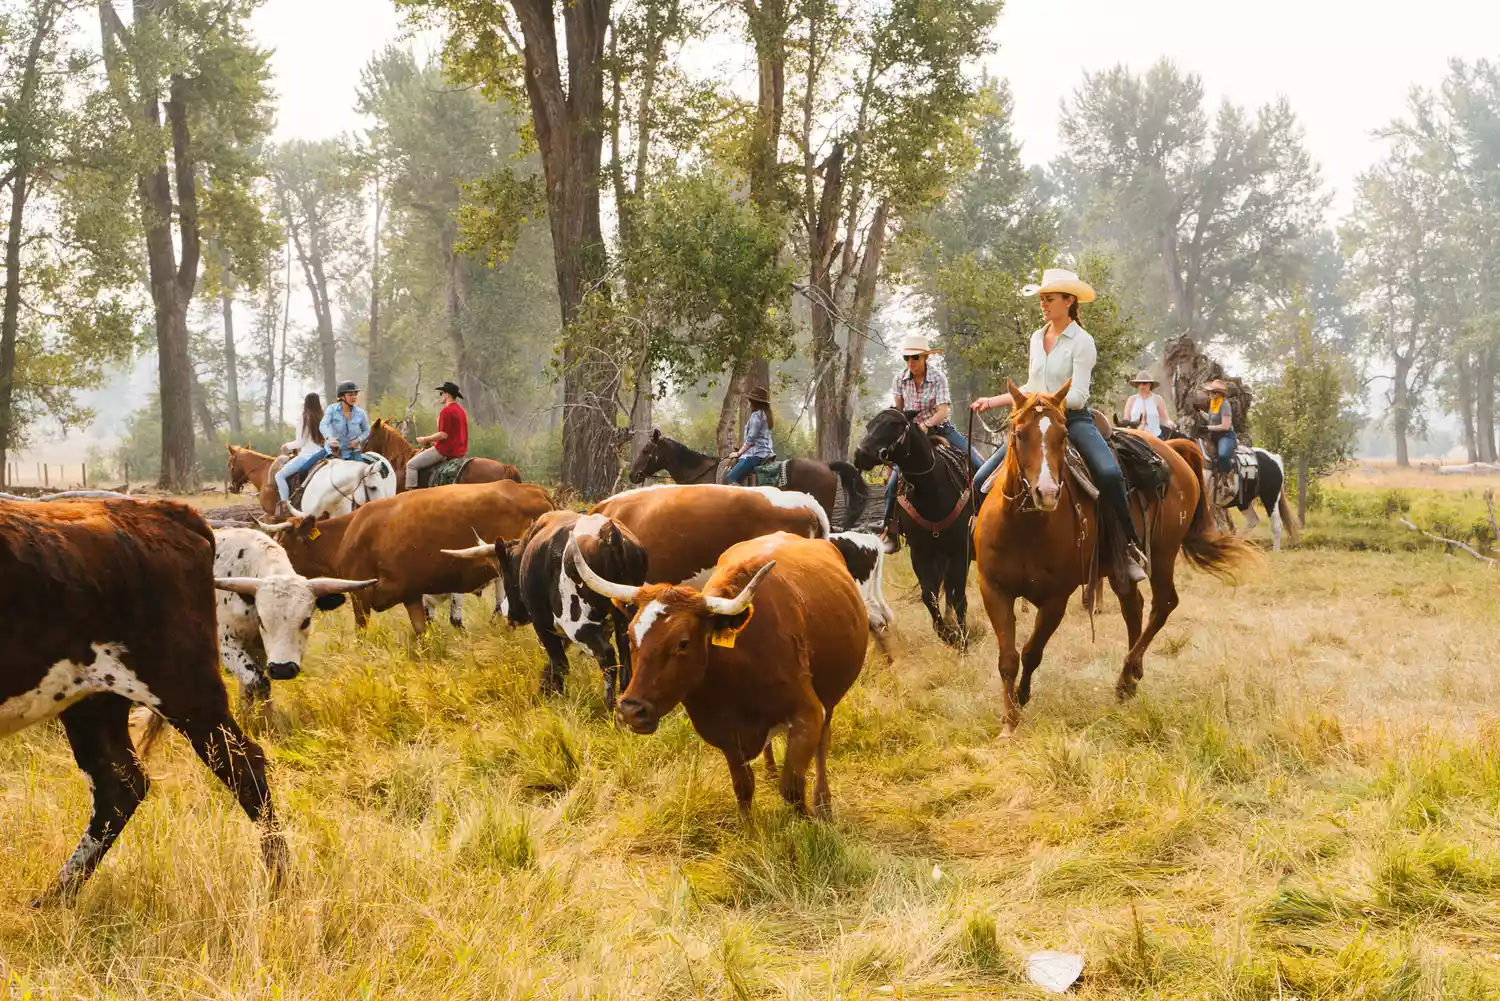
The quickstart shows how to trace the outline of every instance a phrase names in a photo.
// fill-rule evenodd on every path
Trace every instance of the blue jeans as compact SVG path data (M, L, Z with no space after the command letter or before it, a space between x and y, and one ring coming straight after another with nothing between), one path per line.
M745 455L738 459L726 475L726 483L737 484L759 466L768 461L768 457L762 456Z
M1233 466L1233 457L1237 448L1237 436L1235 432L1230 431L1218 435L1216 444L1217 454L1217 471L1222 474L1231 473Z
M972 447L966 438L951 421L946 421L936 426L932 430L961 452L968 452L972 466L979 467L983 461L977 450ZM900 476L893 468L892 474L888 480L885 489L886 521L888 522L892 512Z
M1115 515L1130 541L1139 543L1130 517L1123 474L1115 457L1094 422L1090 410L1068 410L1066 416L1069 441L1080 454L1089 470L1102 498ZM1008 447L1007 438L983 465L976 477L976 490L980 489L993 475L1003 461ZM982 504L985 495L981 493L979 499Z
M281 501L288 502L290 498L289 480L291 476L301 471L329 454L326 448L318 448L291 459L276 473L275 477L279 496Z

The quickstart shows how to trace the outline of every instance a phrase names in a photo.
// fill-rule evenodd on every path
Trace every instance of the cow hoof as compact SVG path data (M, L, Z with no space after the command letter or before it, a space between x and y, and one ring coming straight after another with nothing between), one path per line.
M1122 702L1127 701L1135 696L1137 692L1137 686L1134 680L1122 681L1117 684L1116 689L1117 699Z

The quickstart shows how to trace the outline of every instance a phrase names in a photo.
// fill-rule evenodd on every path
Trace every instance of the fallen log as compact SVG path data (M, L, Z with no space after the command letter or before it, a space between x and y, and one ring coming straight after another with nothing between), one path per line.
M1405 519L1400 519L1400 523L1409 529L1417 532L1435 541L1441 542L1446 546L1459 548L1476 558L1492 566L1500 564L1500 560L1482 555L1477 550L1462 542L1442 537L1422 529Z

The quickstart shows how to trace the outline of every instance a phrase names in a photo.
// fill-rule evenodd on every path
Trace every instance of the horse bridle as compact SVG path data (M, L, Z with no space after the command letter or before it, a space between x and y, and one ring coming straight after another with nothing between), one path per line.
M1042 510L1035 505L1033 486L1023 471L1020 475L1021 489L1017 494L1005 493L1002 489L1002 497L1007 501L1020 501L1018 512L1038 512ZM1014 450L1017 444L1018 430L1014 421L1015 409L1006 418L1009 428L1007 438L1007 457ZM1066 469L1059 469L1059 483L1066 474ZM1066 414L1062 415L1063 426L1066 427ZM998 469L995 475L1000 474Z
M894 465L907 477L925 475L932 472L936 467L938 459L935 451L928 469L921 471L901 470L899 464L892 462L891 454L896 447L905 445L907 437L915 422L902 411L892 407L885 411L895 413L902 418L904 425L902 432L892 443L877 450L876 454L880 461L887 464Z

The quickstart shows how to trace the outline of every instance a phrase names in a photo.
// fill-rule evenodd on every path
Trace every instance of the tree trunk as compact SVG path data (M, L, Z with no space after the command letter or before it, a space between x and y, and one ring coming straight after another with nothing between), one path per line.
M286 376L288 365L288 339L290 312L291 266L291 248L287 247L286 281L283 296L283 314L280 335L280 359L277 371L277 390L276 421L278 428L285 420L285 400ZM327 405L331 405L333 401L326 398L322 401Z
M212 445L217 443L217 423L208 405L208 396L202 385L195 377L193 387L193 403L195 414L202 432L205 442Z
M844 144L837 142L823 165L823 187L812 222L808 251L810 274L809 284L818 291L810 309L811 319L812 362L814 370L814 410L817 427L817 456L824 461L834 461L844 456L838 445L838 429L840 406L838 387L841 370L833 309L835 292L832 277L832 255L839 225L843 191Z
M1476 403L1475 414L1478 461L1492 463L1496 461L1495 382L1496 352L1492 347L1480 352L1475 391Z
M13 433L13 402L21 290L20 286L21 248L25 207L29 189L29 165L18 155L11 187L12 198L5 247L5 289L3 317L0 321L0 485L8 485L8 455Z
M1392 425L1397 465L1401 468L1409 468L1410 464L1407 439L1410 422L1409 391L1408 381L1412 365L1410 360L1397 355L1395 362L1391 406Z
M724 455L736 450L739 445L740 406L743 394L747 388L750 365L748 361L740 360L735 363L728 380L715 433L715 444L718 455Z
M1476 435L1473 378L1469 363L1469 359L1466 357L1461 359L1457 367L1457 398L1462 438L1468 462L1472 463L1479 461L1479 451Z
M375 177L374 208L374 223L370 291L370 313L367 346L367 399L377 406L385 388L385 372L381 355L382 347L380 341L380 292L381 228L384 205L378 172Z
M878 279L884 251L889 210L889 200L882 200L877 207L871 222L857 280L852 312L853 327L849 330L844 369L839 388L839 399L836 446L831 459L843 460L849 455L853 416L860 388L869 326L872 319Z
M564 340L562 481L586 498L602 497L613 487L618 464L613 443L618 375L610 354L597 345L578 343L569 330L579 315L587 291L603 285L607 265L601 228L599 190L603 137L603 54L610 13L610 0L576 0L560 7L565 29L567 84L564 88L553 0L510 0L524 36L525 80L536 139L543 161Z
M1170 305L1180 325L1179 333L1197 333L1194 329L1195 322L1188 290L1184 283L1175 228L1163 223L1157 232Z
M631 459L635 459L650 441L653 428L653 402L650 365L644 354L635 371L630 419L631 439Z
M237 355L235 342L233 308L233 278L229 270L229 254L221 242L218 248L221 282L220 295L224 335L224 356L227 421L231 435L238 436L242 431L238 384Z
M1298 478L1297 487L1297 516L1299 524L1306 525L1306 504L1308 491L1309 465L1307 456L1304 451L1298 458L1297 474Z

